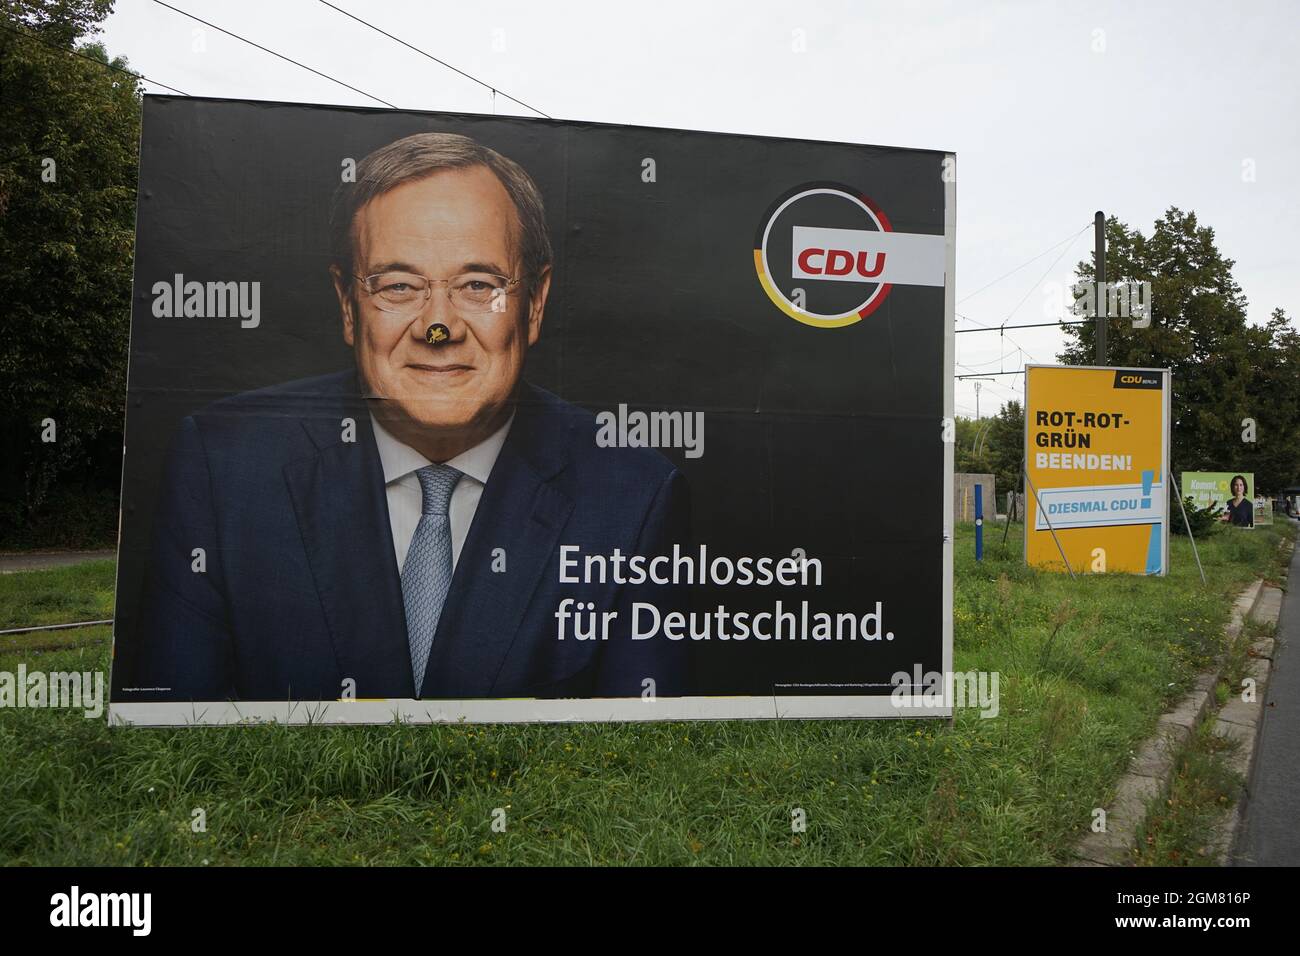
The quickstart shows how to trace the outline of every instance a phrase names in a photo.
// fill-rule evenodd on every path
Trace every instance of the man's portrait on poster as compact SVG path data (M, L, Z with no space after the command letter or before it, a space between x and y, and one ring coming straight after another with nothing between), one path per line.
M658 555L689 536L685 481L672 462L652 448L600 447L594 416L525 380L527 352L541 337L556 264L540 190L521 164L464 135L429 132L403 137L368 154L333 199L328 276L339 307L331 322L354 355L354 366L329 375L267 386L207 404L181 421L168 455L141 618L140 686L167 700L332 700L350 683L359 698L633 697L652 685L662 697L685 693L684 647L665 640L632 641L626 629L632 602L672 603L676 594L661 586L587 582L561 586L559 548ZM611 634L588 642L557 636L555 609L566 598L595 613L623 610Z

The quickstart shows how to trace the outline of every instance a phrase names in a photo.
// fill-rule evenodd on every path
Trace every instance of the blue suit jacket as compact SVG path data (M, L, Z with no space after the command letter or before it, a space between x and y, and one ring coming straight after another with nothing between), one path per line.
M522 385L513 424L483 493L454 572L419 694L413 682L399 570L394 553L382 469L366 409L351 371L233 396L184 419L171 451L156 519L154 551L141 619L143 655L136 683L161 700L336 700L351 677L357 698L452 698L641 696L644 678L653 678L658 696L683 694L685 648L662 637L630 640L630 603L643 599L664 607L678 600L664 588L559 583L559 546L576 545L585 553L661 554L687 538L685 481L669 461L653 450L597 448L594 416L539 389ZM565 596L620 614L608 640L593 640L557 639L555 611ZM195 548L205 551L206 570L194 571ZM504 551L505 571L493 572L494 550ZM355 441L344 441L344 419L355 422Z

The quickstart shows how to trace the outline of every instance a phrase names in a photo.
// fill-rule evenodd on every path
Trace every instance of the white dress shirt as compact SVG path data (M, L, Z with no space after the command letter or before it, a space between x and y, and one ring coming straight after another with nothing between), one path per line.
M416 471L432 463L421 454L398 440L372 416L371 420L385 480L388 512L398 569L402 568L422 512L423 495ZM462 473L449 502L453 570L458 561L484 488L513 422L513 413L510 419L489 438L444 463Z

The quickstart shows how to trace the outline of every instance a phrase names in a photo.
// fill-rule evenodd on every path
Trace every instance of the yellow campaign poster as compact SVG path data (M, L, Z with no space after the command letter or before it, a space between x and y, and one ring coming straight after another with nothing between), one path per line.
M1064 571L1067 563L1075 573L1106 572L1165 574L1168 562L1168 483L1169 371L1162 369L1029 365L1025 371L1026 561L1032 566Z

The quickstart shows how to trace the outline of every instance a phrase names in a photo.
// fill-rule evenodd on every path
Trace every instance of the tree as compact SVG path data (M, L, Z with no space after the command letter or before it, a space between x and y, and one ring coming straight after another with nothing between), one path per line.
M1251 329L1254 344L1251 362L1251 373L1246 388L1245 414L1236 423L1242 432L1248 431L1243 422L1247 417L1254 420L1255 441L1242 443L1241 468L1254 472L1256 488L1272 494L1295 484L1300 476L1300 335L1291 325L1284 311L1276 308L1265 326Z
M7 0L0 11L0 126L7 131L0 153L0 301L5 304L5 334L0 339L0 436L6 453L0 463L0 539L37 517L55 481L62 479L113 489L120 471L139 133L140 93L136 79L89 61L110 62L101 45L81 42L111 10L111 0Z
M995 476L996 487L1000 495L1010 490L1019 490L1018 484L1024 439L1024 425L1023 408L1019 401L1011 400L995 415L978 421L959 415L955 420L955 472L990 473Z
M20 27L48 42L67 47L91 33L98 31L98 26L112 11L114 0L4 0L0 12L7 24Z
M1174 473L1191 470L1254 470L1258 488L1275 490L1300 475L1300 401L1300 342L1280 308L1265 326L1248 325L1247 300L1232 275L1233 261L1224 257L1216 246L1213 229L1199 224L1196 215L1171 206L1147 236L1112 217L1106 223L1106 273L1109 282L1150 282L1152 314L1148 328L1134 328L1129 318L1111 318L1108 323L1108 365L1171 368L1171 454ZM1092 322L1065 329L1071 339L1058 358L1065 364L1095 364L1095 328ZM1093 263L1084 260L1075 268L1080 282L1095 282ZM1255 421L1255 441L1242 440L1250 419Z
M990 421L989 430L985 440L990 471L995 474L997 486L1001 492L1022 490L1020 478L1021 466L1024 450L1024 408L1018 400L1009 400Z
M959 415L954 419L955 455L955 471L979 473L985 471L986 456L975 454L975 448L980 440L980 433L987 424L987 420L977 421L971 418Z

